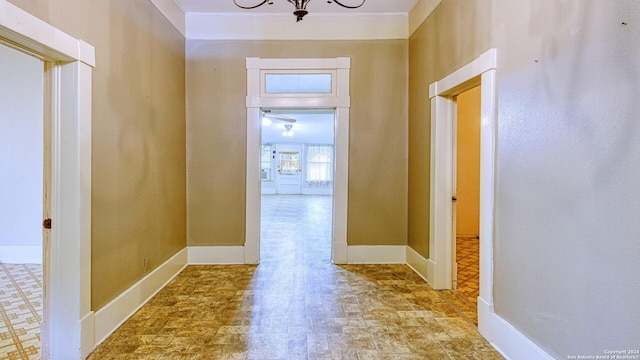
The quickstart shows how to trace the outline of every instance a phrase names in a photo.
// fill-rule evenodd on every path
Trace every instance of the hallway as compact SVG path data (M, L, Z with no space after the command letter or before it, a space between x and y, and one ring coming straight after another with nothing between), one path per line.
M386 359L502 359L468 321L459 316L444 298L405 265L332 265L330 259L331 196L293 196L263 196L262 259L260 265L189 266L155 297L95 350L90 359Z

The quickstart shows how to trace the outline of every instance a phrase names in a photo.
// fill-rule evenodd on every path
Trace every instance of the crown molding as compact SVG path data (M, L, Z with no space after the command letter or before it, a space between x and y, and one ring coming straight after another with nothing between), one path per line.
M413 35L413 34L428 17L439 5L443 0L419 0L414 6L411 10L409 14L409 36Z
M165 17L176 29L182 36L186 38L186 19L185 12L181 6L174 0L149 0Z
M297 24L294 17L290 14L247 14L225 13L186 13L186 39L215 40L367 40L390 39L408 39L408 13L390 13L346 15L311 14Z

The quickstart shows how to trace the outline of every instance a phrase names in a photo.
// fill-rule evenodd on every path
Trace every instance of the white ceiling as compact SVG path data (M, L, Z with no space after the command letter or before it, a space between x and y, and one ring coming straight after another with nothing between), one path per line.
M284 125L287 123L276 119L272 119L272 124L268 126L262 126L262 142L271 144L284 143L307 144L333 144L334 138L334 109L328 109L306 110L299 109L295 110L277 110L273 109L270 114L285 116L296 120L292 129L294 136L290 137L286 137L281 134L285 131Z
M233 2L233 0L175 0L183 9L187 13L244 13L248 12L253 14L260 13L292 13L295 7L285 0L274 0L272 5L266 4L256 9L246 10L238 8ZM355 13L359 14L368 13L408 13L418 0L366 0L364 5L357 9L346 9L334 3L329 3L325 0L311 0L307 7L310 14L316 13L329 14L344 14ZM251 6L257 4L263 0L237 0L238 3L244 6ZM340 0L344 5L358 5L362 0Z

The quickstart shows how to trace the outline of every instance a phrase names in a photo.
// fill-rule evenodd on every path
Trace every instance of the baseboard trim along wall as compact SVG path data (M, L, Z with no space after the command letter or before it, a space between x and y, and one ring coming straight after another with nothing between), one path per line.
M245 250L244 246L188 246L188 265L208 265L243 264L245 263Z
M429 274L432 274L433 270L430 266L430 262L425 258L413 249L407 245L406 249L406 253L407 265L415 272L420 276L429 284Z
M95 346L99 345L123 323L165 286L188 265L220 265L244 263L244 246L191 246L182 250L104 307L85 319L87 328L91 322L95 322ZM493 306L482 298L478 298L478 315L480 326L479 331L505 358L523 360L554 359L500 316L493 311ZM410 247L402 245L400 246L348 246L347 253L348 259L347 263L354 264L406 264L426 281L434 270L429 261Z
M101 343L123 323L145 304L158 292L163 288L177 275L184 269L187 264L187 247L176 254L142 279L115 299L95 313L95 332L96 346Z
M484 337L490 342L493 347L503 355L506 359L519 360L553 360L554 358L547 353L529 339L508 322L501 317L492 310L492 306L482 298L478 298L478 315L479 323L487 324L485 327L479 330Z
M406 263L406 246L402 245L396 246L348 246L347 251L347 263L352 264L402 264Z
M42 246L14 246L4 245L0 247L0 262L8 264L42 264L43 256L42 250Z

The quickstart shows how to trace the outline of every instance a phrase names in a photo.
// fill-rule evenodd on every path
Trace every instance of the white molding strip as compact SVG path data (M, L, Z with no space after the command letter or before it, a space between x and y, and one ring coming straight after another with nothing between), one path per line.
M180 33L180 34L186 38L186 25L185 12L179 4L174 0L149 0Z
M429 259L425 258L417 252L411 247L407 246L406 249L406 256L407 264L410 268L424 279L428 283L430 283L429 278L433 273L433 268L430 263Z
M115 299L95 313L95 332L96 346L103 342L106 338L139 309L145 304L158 292L185 268L187 264L187 248L183 249L120 295Z
M235 264L245 264L245 246L188 246L188 264L193 265L212 265Z
M95 51L93 47L69 35L24 11L16 6L11 4L6 1L0 1L0 36L26 47L32 51L45 55L48 58L67 61L74 61L78 60L90 66L95 66Z
M42 264L43 258L42 246L14 246L7 245L3 246L0 246L0 262L10 264Z
M443 0L419 0L414 6L409 15L409 36L413 35L413 34L428 17L439 5Z
M348 246L347 251L347 264L406 264L406 245L382 245L380 246Z
M310 14L302 21L296 24L294 15L288 14L242 14L220 13L186 13L186 38L204 40L364 40L387 39L408 39L408 15L399 13L387 14L335 15Z
M494 312L490 311L488 307L481 305L479 300L478 316L488 317L490 325L490 337L487 337L493 347L503 355L506 359L521 360L553 360L554 358L543 350L520 332L516 328Z

